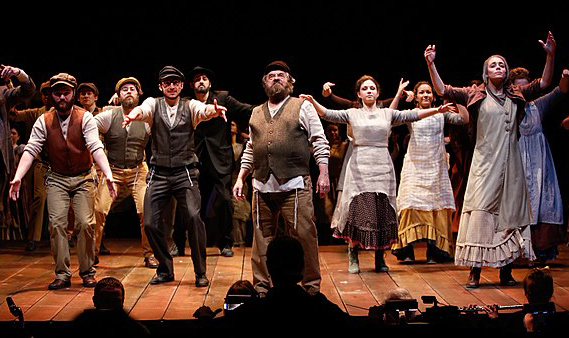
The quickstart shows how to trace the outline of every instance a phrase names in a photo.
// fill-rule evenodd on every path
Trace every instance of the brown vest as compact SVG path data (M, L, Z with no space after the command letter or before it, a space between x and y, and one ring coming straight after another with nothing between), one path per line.
M287 180L299 176L309 175L309 164L311 152L311 147L306 132L301 127L299 120L300 110L303 100L298 98L290 97L272 118L268 108L268 103L254 107L250 121L250 126L253 142L254 172L252 177L263 182L267 181L271 172L279 180Z
M63 136L61 126L56 112L52 109L44 114L45 122L47 130L46 142L49 160L53 171L66 176L76 176L91 169L92 165L92 158L85 141L82 130L82 121L85 111L84 109L74 106L70 115L66 140Z

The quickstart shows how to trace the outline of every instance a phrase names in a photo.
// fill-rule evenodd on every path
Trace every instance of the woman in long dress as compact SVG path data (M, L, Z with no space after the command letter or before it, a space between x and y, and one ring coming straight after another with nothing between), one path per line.
M357 94L361 107L344 110L328 110L308 95L300 95L312 103L321 117L331 122L349 124L353 131L353 151L347 165L342 197L340 201L338 226L334 233L334 237L345 239L348 243L349 257L349 273L359 273L358 248L375 250L375 271L380 272L389 271L384 259L384 251L397 241L396 192L396 184L393 164L387 146L392 124L418 120L440 112L451 111L451 105L446 105L436 108L401 111L385 108L378 108L377 103L378 89L377 81L370 76L363 76L356 83Z
M398 243L393 246L393 252L399 260L414 261L413 243L421 241L427 241L427 263L435 263L445 257L452 257L454 252L452 229L452 218L455 207L453 193L448 171L447 154L445 150L444 133L444 123L457 124L464 124L468 122L468 114L464 111L462 115L447 113L434 115L418 121L407 123L410 133L409 144L404 159L397 199L397 208L399 220ZM423 81L416 84L414 91L416 107L424 109L432 108L435 100L432 87L428 82ZM395 108L398 102L394 99L391 108Z
M555 259L558 253L557 246L565 238L563 222L563 203L552 155L548 142L543 132L542 120L566 94L569 71L564 70L560 85L550 92L527 104L525 108L525 116L520 125L520 133L519 144L527 183L532 214L531 233L533 249L539 262ZM529 73L527 69L517 68L510 71L510 77L515 85L525 85L529 83Z
M508 64L502 56L494 55L486 60L483 67L483 85L464 88L457 88L444 84L434 64L436 52L434 46L428 46L425 55L432 82L437 93L447 100L466 106L470 114L470 121L475 124L476 142L466 190L456 245L455 264L471 267L466 287L476 289L479 285L481 269L484 265L500 269L500 285L517 285L511 273L513 261L519 257L525 257L533 261L535 256L531 246L531 236L530 232L531 216L530 207L521 156L518 145L519 123L523 120L526 101L537 97L543 88L547 87L551 81L554 47L555 43L550 32L546 44L540 41L548 55L543 78L521 87L512 85L508 79Z

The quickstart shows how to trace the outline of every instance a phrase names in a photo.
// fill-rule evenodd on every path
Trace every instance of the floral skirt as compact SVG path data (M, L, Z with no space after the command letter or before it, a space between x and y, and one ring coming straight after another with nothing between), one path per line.
M344 228L341 232L336 228L333 234L334 237L343 239L347 241L357 242L361 248L377 250L380 249L388 249L395 243L397 243L398 233L398 225L396 213L390 204L387 195L382 193L368 192L364 192L354 197L350 204L348 217Z

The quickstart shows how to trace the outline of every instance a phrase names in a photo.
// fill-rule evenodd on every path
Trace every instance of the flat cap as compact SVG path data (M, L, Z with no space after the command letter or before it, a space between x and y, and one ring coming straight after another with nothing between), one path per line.
M50 84L51 89L52 88L57 85L62 84L66 85L72 88L76 88L77 86L77 82L75 77L70 75L66 73L60 73L51 77L49 82Z
M184 76L182 72L176 68L172 66L165 66L160 70L159 75L159 80L162 80L169 77L177 77L184 81Z

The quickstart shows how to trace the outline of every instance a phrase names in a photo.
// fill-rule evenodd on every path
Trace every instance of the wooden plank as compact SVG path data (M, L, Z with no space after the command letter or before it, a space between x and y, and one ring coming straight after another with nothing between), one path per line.
M382 302L386 293L396 287L404 287L418 300L421 311L427 306L421 303L420 296L434 295L443 303L460 306L489 304L512 305L526 302L522 284L512 287L499 287L499 273L497 269L484 268L482 274L482 288L470 290L464 287L469 272L468 268L455 266L451 263L432 265L424 263L425 247L420 245L416 247L417 263L410 265L398 263L393 255L387 254L386 259L390 269L390 273L374 273L374 251L360 251L360 261L361 273L356 275L347 273L348 259L345 245L320 247L321 291L330 300L352 315L366 316L369 308ZM207 273L211 283L208 288L196 288L194 284L195 277L190 256L174 258L176 281L162 285L149 285L150 279L155 275L155 271L144 267L140 249L140 239L110 239L105 242L113 254L109 256L101 256L101 262L97 270L97 280L109 275L120 279L125 287L125 310L135 318L145 320L178 320L191 319L195 310L204 304L214 309L221 308L227 291L231 284L240 279L252 281L251 260L252 248L235 248L235 256L230 258L220 257L217 248L208 248ZM53 291L47 290L47 284L54 280L53 260L48 248L44 246L32 253L24 253L23 248L15 249L15 245L0 247L0 297L0 321L10 321L14 319L5 305L5 296L11 296L19 307L23 309L26 321L68 321L85 309L92 307L92 289L83 288L77 270L77 257L73 248L71 265L73 269L72 286L68 289ZM569 310L569 248L560 245L560 256L550 265L555 285L554 300L559 310ZM520 282L531 269L523 262L517 262L513 271L514 278Z
M322 253L327 263L329 275L337 289L345 308L350 315L367 316L369 307L379 304L375 298L360 275L361 274L351 274L347 271L348 265L346 250L346 246L339 246L340 251L336 250ZM368 267L369 263L363 263L364 269Z

